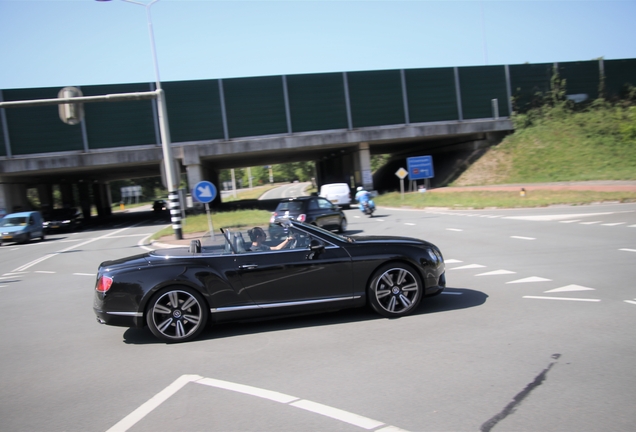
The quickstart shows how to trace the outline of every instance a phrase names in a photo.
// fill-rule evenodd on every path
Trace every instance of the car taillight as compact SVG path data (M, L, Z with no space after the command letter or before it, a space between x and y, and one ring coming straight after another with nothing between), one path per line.
M306 218L306 215L304 214L300 214L296 219L300 222L305 222Z
M101 276L98 280L96 286L96 291L100 292L105 293L110 289L113 282L113 279L109 277L105 276Z
M278 213L274 212L271 217L270 219L270 223L274 223L277 216L277 214Z

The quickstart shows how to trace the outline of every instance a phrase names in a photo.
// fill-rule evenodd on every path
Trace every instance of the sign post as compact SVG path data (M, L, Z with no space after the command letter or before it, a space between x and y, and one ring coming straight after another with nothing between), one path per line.
M211 238L214 238L214 234L213 227L210 214L209 203L215 199L217 194L217 190L215 186L211 182L205 181L201 181L194 186L192 193L193 198L200 202L205 204L206 212L208 220L208 224Z
M408 171L403 168L400 168L395 174L396 176L400 178L401 200L402 199L403 201L404 197L404 178L409 174Z

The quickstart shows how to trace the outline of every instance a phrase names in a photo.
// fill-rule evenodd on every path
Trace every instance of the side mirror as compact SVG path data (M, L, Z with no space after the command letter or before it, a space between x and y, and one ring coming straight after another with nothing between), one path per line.
M325 248L324 244L323 244L317 240L311 240L309 247L310 251L311 252L307 255L307 259L314 259L324 252Z

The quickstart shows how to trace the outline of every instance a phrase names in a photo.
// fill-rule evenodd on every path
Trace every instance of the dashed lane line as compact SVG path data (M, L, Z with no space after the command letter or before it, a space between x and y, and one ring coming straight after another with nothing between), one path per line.
M572 298L554 297L542 296L523 296L523 298L530 299L552 300L567 301L591 302L599 302L602 300L598 299L594 299Z
M307 411L337 420L367 430L374 430L374 432L407 432L402 429L386 424L382 422L322 404L277 392L241 384L211 378L207 378L197 375L182 375L172 383L154 396L108 430L107 432L124 432L128 430L188 384L193 383L244 394L265 399Z
M527 240L535 240L537 239L532 237L516 236L512 236L510 237L514 239Z

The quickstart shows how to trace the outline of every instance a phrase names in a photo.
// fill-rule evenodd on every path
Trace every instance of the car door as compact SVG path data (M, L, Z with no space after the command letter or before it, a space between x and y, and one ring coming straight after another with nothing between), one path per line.
M303 234L306 236L302 246L292 249L276 251L246 252L237 256L237 265L243 288L254 302L262 307L273 307L281 303L297 302L301 304L318 304L330 301L344 301L353 299L353 279L351 258L345 249L308 234ZM320 253L312 253L309 247L310 243L325 246Z
M333 203L328 200L324 198L318 197L313 204L318 208L317 213L319 216L316 217L316 225L325 228L332 229L340 225L340 214L337 207Z

